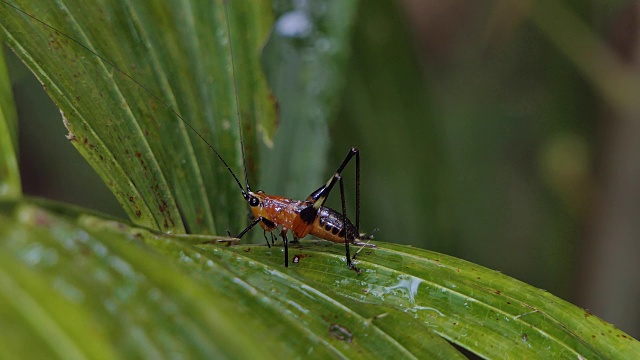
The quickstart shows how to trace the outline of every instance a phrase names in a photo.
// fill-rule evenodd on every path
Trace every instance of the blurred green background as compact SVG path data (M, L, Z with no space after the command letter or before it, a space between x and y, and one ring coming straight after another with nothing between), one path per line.
M362 157L362 231L378 229L377 240L407 244L449 254L501 271L586 308L637 338L640 334L640 173L640 6L639 1L404 1L275 1L275 31L264 52L264 68L280 104L281 122L272 147L265 145L260 179L251 179L254 189L302 199L330 177L351 146L359 147ZM14 57L9 59L20 116L20 163L25 193L65 201L125 217L112 195L68 141L58 112L34 78ZM353 167L344 173L350 216L354 217ZM293 33L284 25L297 15L299 20ZM339 209L339 195L336 191L329 205Z

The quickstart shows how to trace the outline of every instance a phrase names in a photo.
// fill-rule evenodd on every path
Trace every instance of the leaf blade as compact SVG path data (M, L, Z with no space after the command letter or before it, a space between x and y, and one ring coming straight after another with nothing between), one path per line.
M90 162L114 193L132 220L142 225L170 232L216 233L223 229L236 229L246 223L245 206L234 181L203 140L204 139L218 151L239 177L242 173L238 128L232 125L237 121L232 68L224 4L221 0L209 7L202 3L105 1L89 5L72 0L56 2L23 2L24 10L75 39L122 70L125 75L67 38L3 4L3 27L11 45L38 75L65 114L73 143ZM254 113L266 107L255 106L246 111L245 120L255 129ZM247 148L255 149L256 138L246 140ZM253 96L258 103L268 97L263 85L263 96ZM264 21L268 24L269 12L264 12ZM260 118L265 119L275 116L272 112ZM253 53L252 64L258 61ZM191 127L204 137L195 134ZM102 29L110 29L107 35Z
M373 317L382 313L388 308L413 316L415 323L407 325L396 322L393 332L395 338L400 338L420 324L425 324L432 331L448 340L481 356L489 358L508 356L520 358L532 357L539 358L557 357L568 358L634 358L640 354L640 343L618 329L583 310L546 292L494 271L453 257L411 247L387 243L378 243L378 249L365 251L359 258L363 273L356 278L344 265L343 245L320 242L313 247L305 244L291 250L292 256L303 256L299 264L292 266L295 270L291 275L304 281L307 285L321 289L335 299L350 299L355 302L354 309L366 313L364 304L373 304L379 313L369 313L365 316ZM278 264L282 259L265 249L256 247L242 254L256 260Z
M0 86L0 197L7 198L15 198L20 196L22 192L17 157L17 115L8 72L5 60L4 55L0 53Z

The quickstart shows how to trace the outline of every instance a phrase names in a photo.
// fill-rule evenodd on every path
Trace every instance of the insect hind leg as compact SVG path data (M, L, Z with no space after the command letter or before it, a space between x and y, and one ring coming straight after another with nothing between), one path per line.
M359 272L359 270L351 263L349 242L357 240L349 238L349 233L346 229L347 217L344 190L344 186L341 174L344 169L354 156L356 162L355 166L356 184L356 211L355 226L359 235L360 215L360 155L359 151L356 147L352 147L330 180L308 196L307 201L313 202L313 209L318 210L326 201L336 182L340 182L340 187L342 207L343 221L345 233L345 239L344 239L347 263L349 267Z
M309 212L314 214L308 218L314 217L327 200L329 194L337 182L340 182L340 195L342 203L342 221L344 228L344 240L347 263L348 267L358 272L360 271L351 262L351 257L349 253L349 242L355 242L357 239L352 238L346 228L347 220L347 207L345 203L344 188L344 184L341 173L354 156L356 157L356 224L357 234L360 234L360 151L353 146L349 151L340 165L329 181L313 192L307 197L307 201L313 202L313 206L308 208Z
M354 155L356 156L356 206L357 210L356 217L356 227L359 228L359 193L360 171L360 161L359 150L353 146L349 151L345 158L332 177L327 183L323 185L308 196L306 200L314 203L314 208L318 209L323 206L331 191L335 185L341 178L341 174L345 167L350 162Z
M344 238L345 248L346 262L348 267L352 269L358 273L360 273L359 269L353 265L351 260L349 242L355 239L350 239L349 231L347 231L347 225L346 206L344 190L344 183L341 176L339 178L340 190L342 209L343 220L344 234L345 240Z

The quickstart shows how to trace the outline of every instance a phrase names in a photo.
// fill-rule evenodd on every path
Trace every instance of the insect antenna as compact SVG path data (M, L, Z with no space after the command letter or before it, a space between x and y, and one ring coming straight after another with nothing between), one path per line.
M245 179L247 183L247 191L242 185L240 181L231 168L216 149L197 131L191 123L186 120L173 108L169 104L140 82L123 70L112 61L93 50L88 46L59 30L53 26L39 19L18 7L4 0L0 0L6 5L25 15L44 26L52 30L81 47L98 58L137 85L177 117L201 139L211 149L224 165L232 176L239 187L244 198L247 200L249 188L248 184L243 141L242 134L240 130L240 139L242 151L242 157ZM234 92L236 100L236 109L239 120L240 110L239 112L237 90L235 76L235 69L233 66L233 53L231 47L231 41L229 41L230 47L232 68L234 81ZM227 12L227 26L229 29L229 17ZM239 129L241 130L241 126L238 122ZM225 1L225 11L227 7Z
M247 193L243 192L243 196L247 199L248 195L251 191L248 180L244 146L243 137L243 133L241 123L241 115L239 105L239 101L237 84L234 58L233 47L231 39L231 34L230 21L228 7L228 0L224 0L225 9L225 13L227 24L227 31L229 38L229 47L230 51L231 61L233 80L233 85L234 87L233 92L235 96L236 115L238 119L237 123L238 123L239 136L241 148L242 163L244 171L244 175Z

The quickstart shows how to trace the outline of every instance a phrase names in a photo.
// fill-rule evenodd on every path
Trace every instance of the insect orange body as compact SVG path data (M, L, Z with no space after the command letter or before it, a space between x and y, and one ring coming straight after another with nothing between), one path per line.
M261 191L250 194L259 199L260 205L251 208L254 218L262 218L260 225L265 231L272 232L279 226L285 231L290 230L295 238L302 238L309 234L322 239L338 243L344 243L348 232L348 239L352 243L359 239L358 229L347 219L344 223L342 214L330 208L322 206L319 208L316 216L310 224L304 221L301 215L302 210L307 208L312 207L314 203L310 201L298 201L279 196L268 195Z

